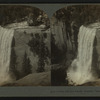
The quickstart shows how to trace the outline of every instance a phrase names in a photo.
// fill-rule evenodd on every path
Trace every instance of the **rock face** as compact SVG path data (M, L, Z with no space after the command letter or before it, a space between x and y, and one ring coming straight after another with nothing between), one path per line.
M100 29L98 28L96 32L96 35L94 43L93 56L93 61L92 66L93 64L93 70L95 70L94 74L95 72L95 76L97 74L99 78L100 76ZM99 27L99 26L98 25L98 27Z
M54 36L55 40L55 44L57 44L58 45L60 49L65 48L67 48L67 51L76 51L77 47L77 36L79 29L78 25L76 25L75 21L73 21L69 22L69 23L65 21L62 19L60 20L54 17L52 17L51 22L51 29L52 33Z
M71 33L72 29L70 26L71 29L67 30L69 28L65 28L67 27L65 23L66 22L61 21L63 20L58 20L54 17L52 17L51 22L51 34L52 32L51 37L51 64L52 62L51 73L52 73L51 75L52 79L51 77L52 81L51 79L52 83L52 85L62 85L62 86L66 84L67 86L66 77L66 71L67 69L70 65L72 61L75 57L76 52L75 47L74 37L75 36L71 35L70 31ZM61 75L62 79L57 77L61 77L58 75Z
M19 80L12 83L9 83L2 86L50 86L51 84L51 73L49 70L48 72L38 73L30 74L23 78Z
M35 37L36 34L39 34L40 37L43 36L44 32L47 36L47 37L43 39L44 42L50 53L50 31L48 28L47 30L39 28L40 27L29 27L27 28L17 28L13 30L15 30L14 33L14 38L12 44L12 52L13 50L11 58L12 59L12 63L14 63L12 67L13 70L16 74L18 77L19 80L20 78L25 76L24 67L25 63L24 65L25 62L24 61L25 59L29 61L28 62L31 67L31 68L29 67L28 69L31 71L28 73L36 73L37 71L39 61L39 57L36 53L31 51L30 46L28 44L30 40L32 40L33 35ZM50 58L48 58L48 63L45 63L45 71L49 71L50 69ZM15 68L13 68L14 67L15 65Z
M34 67L32 71L32 72L36 72L36 69L38 65L37 66L38 59L39 59L37 55L35 57L33 54L30 50L30 47L28 45L29 40L31 40L32 36L31 38L31 33L33 30L31 29L30 28L31 32L27 32L30 30L28 29L22 30L24 29L20 30L22 29L18 29L16 30L15 31L14 37L15 39L15 47L14 47L17 58L16 64L17 62L17 67L16 67L19 72L22 73L23 68L21 67L22 65L25 52L26 52L27 55L31 61L31 65L33 66L34 64ZM35 31L34 33L36 33Z
M56 55L55 55L55 59L58 59L60 61L51 63L53 64L57 64L56 66L52 65L53 67L52 66L52 71L53 75L52 76L52 80L54 81L56 78L56 82L57 81L56 77L55 79L53 77L54 76L58 75L59 71L60 68L61 71L62 69L67 70L68 66L69 68L72 62L76 57L77 56L77 52L76 47L77 49L75 42L78 42L74 40L76 39L75 38L74 34L75 30L71 27L73 27L73 24L70 28L72 34L71 38L68 34L68 30L66 30L66 23L65 25L63 21L59 21L56 19L57 20L53 19L52 20L52 24L51 22L52 29L51 29L54 41L53 39L53 43L55 42L54 46L55 47L51 48L51 51L55 52L53 51L57 50L52 48L56 47L58 52L57 51L57 55ZM99 78L100 76L100 24L98 23L94 23L86 26L84 27L91 28L96 28L96 35L94 41L93 48L92 67L91 65L92 69L92 72L94 76ZM67 55L63 58L59 55L62 51L63 52L65 53L60 54L63 55ZM61 64L66 64L61 66L58 65ZM53 83L53 85L58 85L55 83ZM63 73L61 72L62 74L60 75L63 75ZM58 78L58 82L60 82L59 80ZM63 67L66 66L66 68ZM78 35L78 30L77 33ZM65 52L63 51L65 50ZM59 67L59 69L58 69L58 68ZM57 58L56 57L57 56Z
M77 42L74 38L76 37L74 35L75 31L73 29L73 25L67 26L65 22L62 21L64 20L58 20L54 17L52 17L51 22L51 26L52 38L51 43L52 41L51 49L52 53L56 52L55 51L59 54L57 55L54 54L54 55L58 57L57 58L59 61L58 62L63 61L60 59L64 59L64 57L70 54L70 55L74 55L73 58L75 55L77 51L75 45L76 41ZM56 61L53 63L57 63ZM53 59L54 61L54 58Z
M66 26L64 22L62 21L57 20L56 18L52 18L51 23L51 30L53 35L55 39L55 43L61 51L62 50L65 48L69 48L67 49L72 50L72 40L71 40L69 35L67 33L68 30L66 30Z

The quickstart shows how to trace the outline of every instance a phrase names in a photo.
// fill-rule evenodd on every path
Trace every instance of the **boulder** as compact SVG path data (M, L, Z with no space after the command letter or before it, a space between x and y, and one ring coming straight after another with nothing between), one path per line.
M85 83L79 86L100 86L100 79L97 79L97 80Z
M50 71L48 72L36 73L30 74L21 79L18 80L12 83L9 83L2 86L50 86L51 84L51 72Z

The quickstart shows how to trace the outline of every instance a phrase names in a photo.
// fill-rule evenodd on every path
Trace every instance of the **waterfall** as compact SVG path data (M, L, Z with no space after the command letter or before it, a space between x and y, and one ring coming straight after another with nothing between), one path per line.
M12 80L11 76L10 75L9 69L10 63L11 50L11 46L13 37L14 30L12 29L8 29L0 27L0 85L1 85L7 82L11 82Z
M67 72L67 76L68 78L69 84L78 85L82 84L86 82L93 81L95 78L92 73L92 62L93 46L94 40L96 33L96 29L94 28L87 28L83 26L81 26L79 31L78 38L78 52L77 57L72 63Z

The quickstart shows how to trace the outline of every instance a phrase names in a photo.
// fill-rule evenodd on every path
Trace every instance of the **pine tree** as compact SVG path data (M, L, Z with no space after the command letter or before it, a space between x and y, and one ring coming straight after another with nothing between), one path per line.
M14 48L12 48L11 53L10 68L10 70L15 76L17 80L19 76L19 74L16 68L17 63L16 62L16 58L17 58Z
M15 46L15 38L13 37L12 43L11 47L12 47L11 51L10 64L10 70L15 76L17 80L19 77L19 72L18 72L16 67L17 63L16 60L17 58L16 53L14 48Z
M30 60L27 56L26 52L25 52L23 61L22 66L23 72L23 76L25 76L31 73L32 72L31 69L32 67L30 63Z

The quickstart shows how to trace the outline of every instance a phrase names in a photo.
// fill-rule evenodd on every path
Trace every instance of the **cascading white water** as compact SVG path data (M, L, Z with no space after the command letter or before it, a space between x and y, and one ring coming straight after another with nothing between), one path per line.
M79 31L78 38L78 53L77 57L72 63L67 72L67 76L68 78L69 84L78 85L82 84L89 81L93 81L95 78L92 74L92 68L91 70L92 60L93 48L93 44L96 33L96 29L94 28L87 28L83 26L81 26Z
M9 69L10 63L11 48L11 46L13 37L14 31L13 29L8 29L0 27L0 85L4 84L4 83L12 81L12 79L10 75Z

